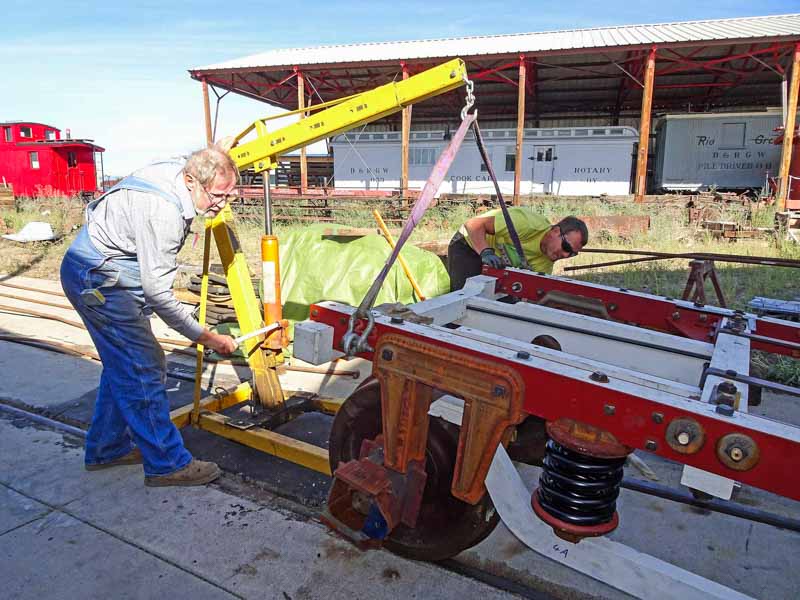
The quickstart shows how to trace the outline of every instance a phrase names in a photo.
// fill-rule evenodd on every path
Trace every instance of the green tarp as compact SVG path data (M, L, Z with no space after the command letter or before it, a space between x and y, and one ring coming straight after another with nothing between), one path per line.
M281 282L281 291L283 306L283 317L294 322L308 319L311 305L324 300L330 300L358 306L380 271L391 252L391 248L385 239L377 234L359 238L336 236L335 231L352 227L320 223L279 235ZM429 298L449 292L449 276L438 255L406 244L401 252L424 295ZM396 261L384 282L375 304L392 303L410 304L419 301L401 266ZM223 323L216 328L217 332L237 336L241 333L237 323ZM243 356L240 349L233 356Z
M318 224L280 235L281 286L284 318L296 321L308 319L310 305L323 300L332 300L355 306L359 304L380 271L392 250L384 238L376 234L358 238L331 236L339 228L349 229L349 227L326 224ZM406 244L401 252L425 297L433 297L449 292L449 277L441 260L434 254ZM408 304L417 301L411 285L397 261L386 278L375 304L398 303Z

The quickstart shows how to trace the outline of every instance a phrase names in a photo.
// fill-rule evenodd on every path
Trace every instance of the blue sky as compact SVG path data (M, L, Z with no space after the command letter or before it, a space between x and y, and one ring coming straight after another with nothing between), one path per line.
M3 0L0 64L4 83L0 99L0 121L21 119L43 122L72 132L73 137L91 138L106 148L105 174L123 175L153 159L183 153L204 145L201 86L190 78L186 70L271 49L362 42L510 33L600 26L789 13L800 11L799 0L723 1L698 0L640 4L626 0L551 2L486 1L482 2L356 0L344 3L331 1L261 2L239 1L228 4L217 1L177 2L146 0L134 2L39 0ZM218 135L235 134L258 116L271 113L267 105L228 94L221 104Z

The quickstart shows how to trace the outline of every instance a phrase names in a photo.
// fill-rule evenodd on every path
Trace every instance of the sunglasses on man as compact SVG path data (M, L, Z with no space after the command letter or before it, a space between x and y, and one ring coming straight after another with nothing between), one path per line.
M564 252L568 253L569 258L577 256L578 252L574 250L571 244L568 242L562 229L559 226L559 230L561 239L561 247Z

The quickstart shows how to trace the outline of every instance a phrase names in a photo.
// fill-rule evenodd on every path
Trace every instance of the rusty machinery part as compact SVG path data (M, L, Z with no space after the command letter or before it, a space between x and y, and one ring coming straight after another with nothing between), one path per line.
M760 456L760 451L758 446L754 440L745 434L737 433L729 433L718 440L716 447L717 456L721 462L731 469L738 471L746 471L752 468L758 463Z
M607 320L612 318L609 314L608 309L601 300L573 294L566 292L556 290L545 293L542 289L543 296L541 296L537 303L541 305L574 313L586 315ZM538 289L537 296L540 296Z
M545 420L533 415L528 415L515 429L507 448L507 452L513 461L536 466L542 466L545 453L545 446L547 441L546 424Z
M478 543L491 533L500 520L487 493L475 506L454 498L450 490L454 470L459 436L459 428L439 418L431 418L426 453L425 471L427 476L416 525L413 529L400 523L385 539L383 545L392 552L414 559L435 561L449 558ZM380 383L371 377L361 384L342 405L335 418L331 431L329 450L331 472L341 464L359 458L363 441L376 439L382 431L382 419Z
M453 496L472 504L478 503L486 494L484 482L498 444L506 442L514 426L522 422L526 415L522 410L525 389L523 380L515 368L499 361L480 359L459 350L446 348L400 334L387 333L377 340L372 371L381 383L383 414L383 430L386 446L386 467L405 473L405 464L412 459L420 460L425 448L429 408L437 392L444 392L463 399L464 407L460 430L457 456L451 489Z
M560 419L547 424L547 432L550 438L546 445L543 468L538 487L532 495L531 504L537 515L552 527L557 536L574 543L583 538L605 535L617 527L619 519L616 509L616 503L623 477L625 460L632 449L621 444L610 434L591 426L567 419Z
M531 344L559 351L563 351L561 345L555 337L546 334L542 334L535 337L531 342Z
M374 439L364 439L357 459L339 463L329 495L326 512L322 518L334 529L343 533L361 546L370 546L382 541L401 524L413 529L417 523L423 492L426 486L427 474L421 461L409 461L407 470L403 473L384 467L384 438L381 434Z
M705 441L706 434L701 425L694 419L684 417L672 420L667 427L665 434L665 439L668 445L675 451L681 454L694 454L702 448Z
M749 372L750 376L760 379L769 379L769 370L766 364L757 360L751 360L749 368ZM747 402L750 407L760 406L762 402L762 387L751 384L748 387L748 395Z

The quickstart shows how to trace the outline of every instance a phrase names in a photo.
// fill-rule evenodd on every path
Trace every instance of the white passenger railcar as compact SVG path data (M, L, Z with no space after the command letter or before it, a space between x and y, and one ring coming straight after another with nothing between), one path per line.
M624 195L630 192L634 145L638 140L638 132L631 127L617 126L538 128L525 130L522 151L524 163L520 180L521 193L541 193L565 195ZM400 186L401 162L400 132L363 132L338 135L332 139L335 188L343 190L397 190ZM494 193L493 185L483 165L473 135L470 131L438 192L462 194ZM422 188L436 160L448 143L444 131L416 131L411 133L409 152L409 187L416 190ZM512 129L488 129L481 131L503 194L513 194L516 131Z

